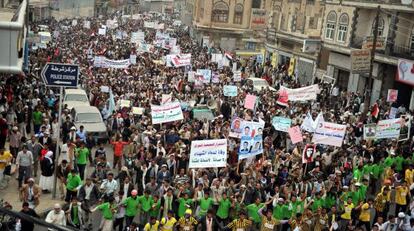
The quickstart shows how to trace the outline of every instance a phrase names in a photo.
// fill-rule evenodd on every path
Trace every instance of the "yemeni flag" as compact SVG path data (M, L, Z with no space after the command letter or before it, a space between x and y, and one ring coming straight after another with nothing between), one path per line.
M227 59L231 61L233 60L233 54L231 52L227 51L226 50L224 54Z
M181 92L183 87L183 81L184 80L180 79L175 86L175 89L179 92Z
M277 104L282 106L287 107L288 105L288 92L284 89L283 89L279 91L279 96L277 102Z
M378 104L376 103L375 103L372 108L371 113L372 116L376 118L378 118L379 110Z

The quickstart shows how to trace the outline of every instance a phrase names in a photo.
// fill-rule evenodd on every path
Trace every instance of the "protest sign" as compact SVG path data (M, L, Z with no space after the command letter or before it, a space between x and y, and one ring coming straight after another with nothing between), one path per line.
M303 142L303 137L299 126L293 126L295 127L291 127L288 129L288 133L290 137L292 144L294 144L298 143Z
M237 117L234 117L231 123L230 129L229 136L235 138L240 138L242 132L241 125L243 121L241 118Z
M195 72L191 71L190 71L186 74L188 74L187 81L191 83L191 82L195 82Z
M120 60L110 60L103 56L95 56L94 61L94 67L107 68L124 69L129 67L130 63L131 65L130 59Z
M237 90L238 90L237 86L229 85L225 85L223 88L223 92L224 96L234 97L237 96Z
M275 130L280 131L287 132L291 125L291 121L292 122L290 118L281 117L275 116L272 120L272 124L275 129Z
M303 151L302 158L302 163L305 164L313 162L313 158L315 153L316 153L316 145L314 144L307 144L304 149Z
M72 26L76 26L78 24L77 19L73 19L72 22Z
M109 93L109 89L110 91L109 86L100 86L100 91L104 93Z
M137 44L141 42L145 42L145 33L143 31L139 31L137 32L132 32L131 35L131 41L129 42Z
M214 83L220 83L220 77L219 73L214 72L212 75L212 77L211 82Z
M151 105L152 124L157 124L175 121L184 119L180 104L179 102L171 102L173 103L168 103L160 106L156 105Z
M382 120L378 121L376 129L376 137L377 139L394 138L398 138L400 134L401 124L401 120L399 117L398 119L394 119Z
M255 95L251 95L249 94L247 95L246 96L244 106L247 110L248 109L254 110L257 97Z
M106 35L106 28L99 28L98 33L100 35Z
M131 54L130 57L130 63L132 64L136 64L137 55Z
M315 132L317 126L320 122L324 122L324 120L322 112L319 113L315 120L313 120L312 115L308 112L301 126L301 129L308 132L312 132L311 133Z
M204 83L210 83L212 75L211 70L209 69L197 69L197 74L203 77L202 81Z
M83 28L88 29L90 29L90 21L84 21L83 26Z
M152 22L144 21L144 26L145 28L149 28L153 29L155 26L155 22Z
M119 103L120 107L123 108L125 107L128 108L131 106L131 101L129 100L120 100Z
M388 89L387 100L387 102L396 102L398 97L398 90L392 89Z
M233 81L236 82L240 82L242 77L242 75L241 71L234 71L233 74Z
M310 86L300 88L292 89L291 89L281 86L280 90L286 90L288 95L288 100L291 101L299 101L316 100L317 94L319 94L320 91L318 86L319 85L315 84Z
M374 123L372 124L364 124L363 131L364 140L374 140L376 137L376 124Z
M329 145L339 147L341 147L345 135L346 129L346 125L332 123L326 122L320 122L317 126L317 127L313 136L313 143L320 144Z
M136 115L140 115L144 114L145 110L145 108L137 107L132 107L132 113Z
M238 154L239 152L239 160L240 160L254 156L263 153L263 143L262 145L263 139L263 126L262 124L258 122L246 121L242 120L241 127L242 133L240 136L241 139Z
M167 55L166 58L167 67L179 67L191 65L191 54L180 54L178 55Z
M398 108L394 107L391 107L390 110L389 115L389 119L395 119L398 111Z
M213 140L196 140L191 142L191 147L189 161L189 168L208 168L225 167L227 163L227 139L217 139Z

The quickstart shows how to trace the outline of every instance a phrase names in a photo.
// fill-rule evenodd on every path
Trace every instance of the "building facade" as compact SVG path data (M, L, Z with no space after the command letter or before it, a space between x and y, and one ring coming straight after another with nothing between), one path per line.
M290 65L289 74L295 74L301 84L311 83L314 77L319 59L319 54L321 47L321 31L323 23L324 3L317 0L313 1L307 0L274 0L271 9L271 16L267 31L266 42L266 59L271 60L272 66L283 65Z
M396 81L399 60L405 59L414 60L414 9L412 4L405 4L411 1L382 0L378 2L349 0L332 0L326 2L323 21L322 39L323 43L320 67L326 70L327 75L334 78L337 86L341 89L346 89L350 92L358 93L362 95L366 92L367 88L369 73L366 72L360 73L352 67L352 63L351 51L359 49L364 49L371 50L372 46L377 13L379 14L378 21L378 37L372 75L373 77L370 101L372 105L379 98L386 98L388 89L395 89L399 90L398 105L404 105L413 109L414 97L412 85Z
M210 47L220 47L227 50L234 51L239 55L250 54L254 55L256 51L260 50L264 41L266 24L268 19L269 11L272 1L268 0L196 0L194 5L193 18L193 33L200 43Z

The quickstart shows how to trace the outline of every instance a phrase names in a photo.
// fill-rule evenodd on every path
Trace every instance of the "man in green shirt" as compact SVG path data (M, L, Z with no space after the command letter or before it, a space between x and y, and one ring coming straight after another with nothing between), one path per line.
M253 225L258 231L260 228L260 226L262 219L259 213L259 210L265 206L269 204L273 201L273 198L272 198L268 201L265 203L261 203L261 200L258 196L255 200L255 203L251 204L247 206L246 207L249 219L252 221L253 221Z
M113 197L110 197L107 202L100 205L99 205L90 211L93 212L97 211L95 210L100 210L103 216L103 220L104 219L101 225L99 230L112 230L113 228L113 224L114 214L116 213L117 209L117 207L115 203L114 204L115 201Z
M200 207L198 216L199 218L204 217L207 213L208 210L212 207L213 203L213 199L209 197L210 195L210 194L207 190L204 194L204 197L200 199L199 204L200 202Z
M33 112L32 117L34 128L34 134L38 134L39 133L43 118L42 112L39 109L39 107L36 107L36 110Z
M226 224L228 223L227 220L229 216L229 211L232 204L228 197L226 192L223 192L222 195L222 200L219 201L219 204L218 209L216 214L220 222L224 223L222 224Z
M132 222L135 216L137 215L138 211L139 202L140 202L139 198L137 196L138 193L137 190L132 190L131 192L131 196L125 199L126 200L122 203L125 207L125 219L126 227L130 227L129 226Z
M75 153L77 161L77 165L78 167L81 180L85 179L84 178L84 174L87 162L88 157L90 154L89 149L84 146L86 145L82 142L80 145L80 147L75 149Z
M178 217L180 218L184 216L185 214L185 212L189 207L190 209L193 202L194 201L190 198L189 197L188 193L180 191L177 196L179 197L178 202L179 203L178 210ZM182 197L180 196L183 195Z
M160 200L158 195L154 195L152 196L153 202L151 208L149 212L150 217L153 217L158 218L159 216L161 204L161 200Z
M68 174L66 186L66 194L65 201L69 203L72 199L72 198L77 196L78 188L82 185L82 181L80 177L77 173L75 169L72 169L70 173Z
M139 198L140 208L141 206L140 216L140 220L143 224L147 224L150 220L150 211L154 202L153 203L153 199L151 195L150 196L151 192L150 190L145 190L144 195L143 195Z
M273 217L278 220L283 220L285 216L284 212L288 210L288 209L286 205L284 203L284 199L282 198L278 198L277 202L278 202L275 206L274 204L273 213Z

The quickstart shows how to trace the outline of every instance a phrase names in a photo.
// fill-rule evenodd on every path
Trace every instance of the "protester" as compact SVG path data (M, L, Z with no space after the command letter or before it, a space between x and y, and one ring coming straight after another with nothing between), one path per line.
M23 202L21 213L35 218L39 218L39 217L35 210L31 208L30 207L28 202ZM22 219L20 220L21 226L21 230L33 231L34 229L34 223L28 220Z
M66 226L66 219L65 212L61 209L61 205L59 204L55 204L54 207L54 209L49 212L46 217L45 221L47 222L55 225Z

